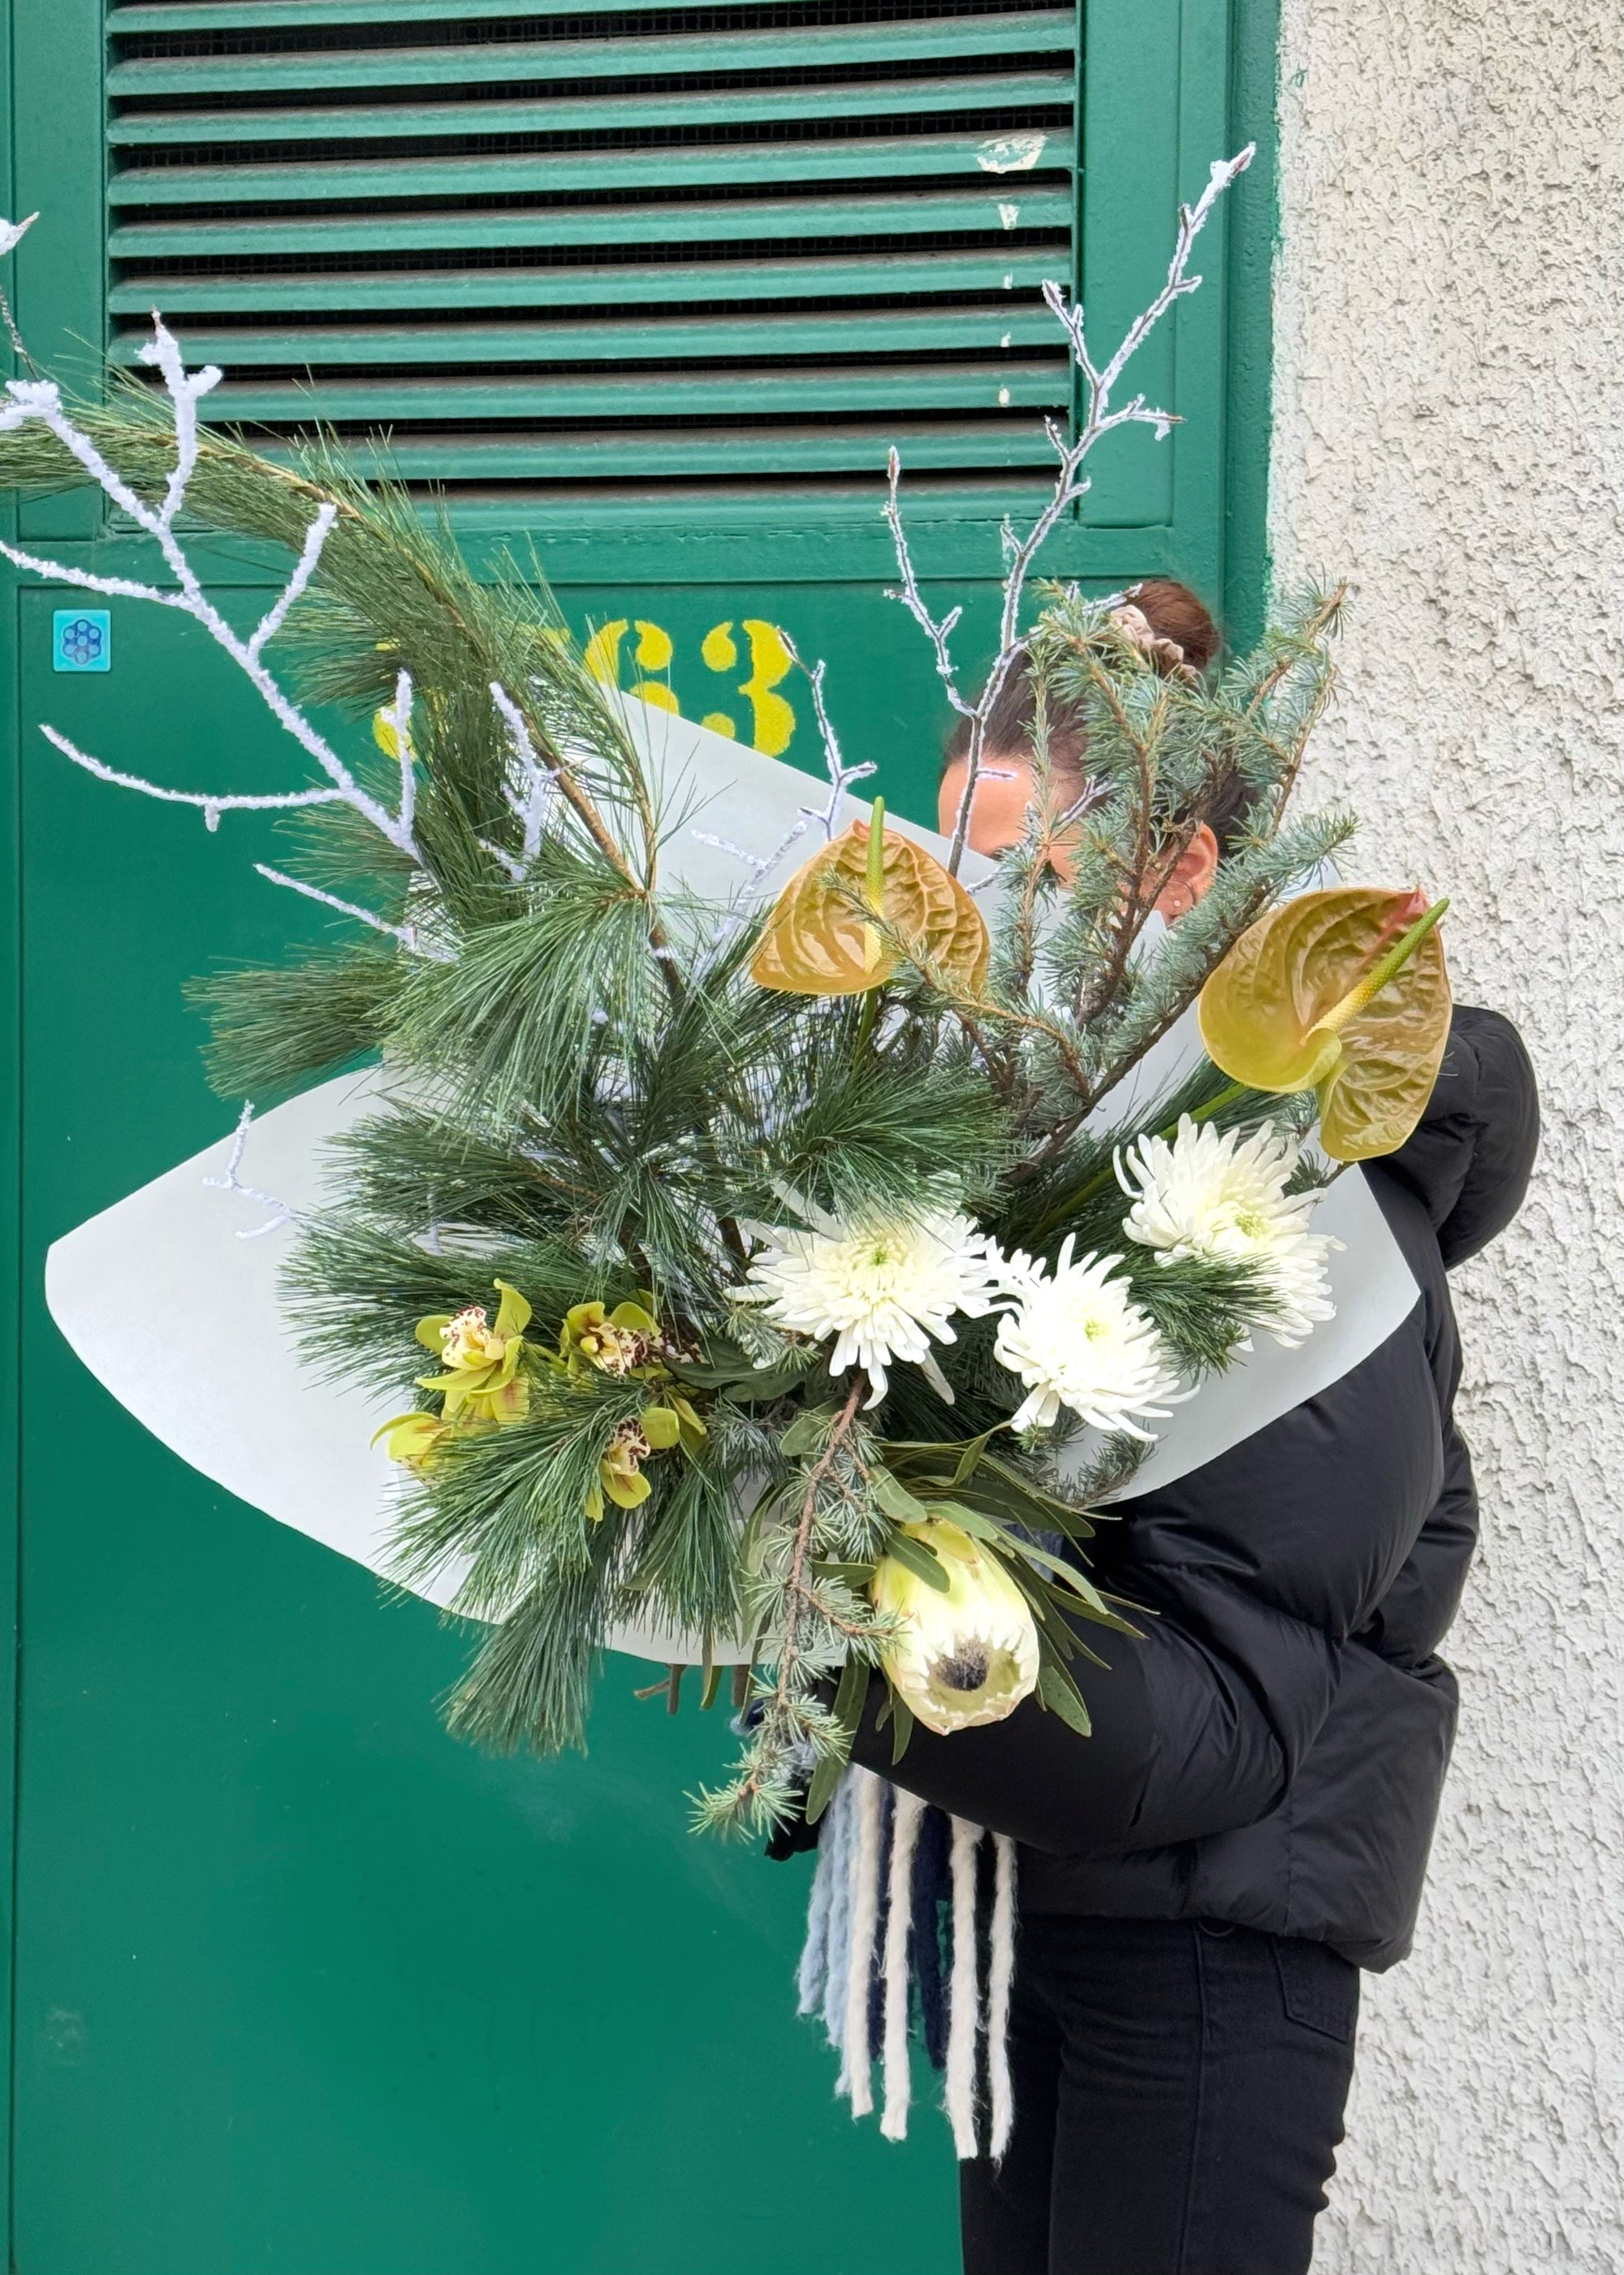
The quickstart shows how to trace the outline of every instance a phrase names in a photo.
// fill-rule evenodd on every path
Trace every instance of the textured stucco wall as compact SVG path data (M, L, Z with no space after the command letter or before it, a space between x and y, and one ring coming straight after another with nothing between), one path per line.
M1505 7L1492 0L1284 0L1281 61L1281 196L1272 518L1276 576L1346 572L1356 581L1339 708L1322 736L1314 790L1351 795L1365 816L1360 873L1451 892L1450 952L1461 994L1507 1009L1524 1027L1542 1078L1548 1131L1535 1195L1514 1232L1460 1276L1468 1378L1463 1410L1484 1490L1485 1544L1451 1653L1463 1677L1463 1727L1415 1957L1368 1990L1351 2133L1317 2264L1333 2275L1616 2275L1624 2255L1624 1244L1620 1130L1624 1112L1624 13L1614 0Z

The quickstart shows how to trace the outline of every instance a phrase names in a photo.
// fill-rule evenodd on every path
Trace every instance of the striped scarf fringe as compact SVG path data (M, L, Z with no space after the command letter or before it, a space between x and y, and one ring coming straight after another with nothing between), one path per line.
M842 1774L824 1818L797 1978L799 2014L820 2018L840 2062L835 2090L850 2100L854 2119L873 2112L875 2062L880 2069L880 2133L890 2140L905 2138L912 2091L910 2042L917 2030L932 2067L944 2075L944 2105L959 2159L985 2153L998 2161L1008 2144L1014 2117L1008 2044L1015 1940L1015 1843L934 1808L855 1765Z

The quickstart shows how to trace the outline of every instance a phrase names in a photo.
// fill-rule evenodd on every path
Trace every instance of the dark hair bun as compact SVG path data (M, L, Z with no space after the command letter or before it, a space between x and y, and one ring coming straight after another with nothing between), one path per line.
M1140 611L1156 639L1172 641L1182 650L1184 662L1198 672L1205 669L1220 646L1217 627L1205 606L1187 586L1169 578L1150 578L1129 588L1126 597Z

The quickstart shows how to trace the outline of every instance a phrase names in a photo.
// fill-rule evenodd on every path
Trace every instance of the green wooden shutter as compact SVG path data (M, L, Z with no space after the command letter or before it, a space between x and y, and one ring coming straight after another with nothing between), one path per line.
M219 360L231 374L210 409L286 439L317 416L352 440L382 428L401 471L489 497L578 497L670 485L721 503L771 485L872 495L890 442L939 493L1002 495L1049 459L1044 417L1069 415L1070 374L1039 283L1076 276L1078 7L1008 0L792 0L737 7L673 0L588 12L553 0L523 10L492 0L148 0L110 8L107 103L110 298L114 355L132 361L154 305L184 326L189 357Z

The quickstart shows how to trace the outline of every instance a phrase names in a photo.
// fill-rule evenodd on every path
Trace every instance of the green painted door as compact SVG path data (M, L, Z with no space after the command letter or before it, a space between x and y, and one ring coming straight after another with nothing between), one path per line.
M522 2275L748 2274L788 2255L827 2275L943 2275L956 2262L951 2151L925 2097L908 2145L889 2147L834 2104L832 2059L792 2007L805 1871L693 1840L682 1799L728 1750L723 1720L634 1698L652 1669L607 1660L586 1761L491 1762L447 1739L434 1712L467 1648L433 1613L217 1492L152 1442L78 1366L43 1313L41 1266L50 1240L223 1131L231 1112L204 1088L181 982L218 963L276 954L325 919L253 876L275 832L240 816L218 831L88 781L42 742L42 720L125 768L183 785L281 788L291 779L282 741L194 628L157 610L115 603L110 672L55 674L50 616L68 595L11 578L0 586L0 676L11 903L0 1042L19 1075L7 1156L20 1203L13 1430L17 1438L11 2264L25 2275ZM928 812L945 711L924 644L888 600L877 494L841 502L801 487L651 522L607 497L563 505L469 496L462 518L475 548L534 535L573 620L621 669L765 747L815 765L804 686L783 670L774 628L827 662L835 724L895 805ZM1268 189L1259 179L1153 371L1192 422L1162 457L1137 433L1054 556L1055 571L1104 580L1177 567L1245 615L1261 569L1250 452ZM1191 195L1265 81L1230 82L1258 25L1212 0L1097 1L1087 11L1082 264L1107 328L1148 298L1165 262L1173 185ZM11 213L43 208L18 275L24 328L45 360L108 337L102 18L95 0L26 1L11 15ZM918 511L921 566L967 601L966 657L990 635L998 522L985 503L934 490ZM8 509L7 530L75 563L132 568L128 540L72 498ZM127 45L146 21L262 20L275 10L161 0L112 11ZM215 548L215 591L246 621L264 607L266 566Z

